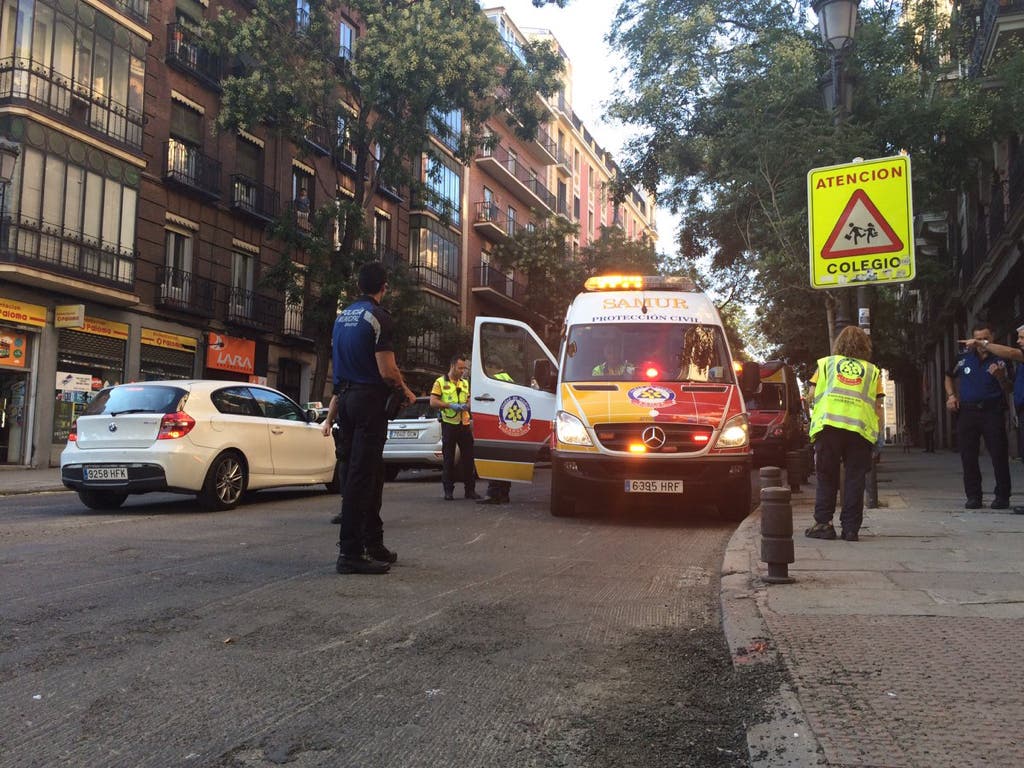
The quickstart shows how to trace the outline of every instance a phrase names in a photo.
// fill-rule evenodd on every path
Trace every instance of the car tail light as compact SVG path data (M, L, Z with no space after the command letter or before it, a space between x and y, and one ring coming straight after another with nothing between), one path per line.
M70 432L67 438L68 442L77 442L77 419L72 424Z
M161 420L159 433L156 439L175 439L180 438L186 435L192 430L196 423L194 419L186 413L182 411L165 414Z

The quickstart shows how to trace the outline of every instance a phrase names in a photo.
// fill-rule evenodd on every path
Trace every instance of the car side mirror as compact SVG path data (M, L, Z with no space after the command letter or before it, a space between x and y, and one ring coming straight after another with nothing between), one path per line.
M313 423L318 423L320 422L318 411L315 409L307 409L305 412L306 417L308 422Z
M760 386L760 365L756 362L746 361L742 365L740 384L741 392L746 396L750 396L755 394Z
M542 358L534 361L533 374L533 378L537 383L538 388L543 391L555 393L557 385L558 370L547 358Z

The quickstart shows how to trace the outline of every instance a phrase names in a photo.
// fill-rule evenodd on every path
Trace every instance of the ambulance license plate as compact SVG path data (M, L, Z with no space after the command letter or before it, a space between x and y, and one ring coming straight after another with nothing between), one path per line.
M625 480L625 493L660 493L679 494L683 493L683 481L679 480Z
M128 470L126 466L92 466L83 468L83 479L88 480L128 480Z

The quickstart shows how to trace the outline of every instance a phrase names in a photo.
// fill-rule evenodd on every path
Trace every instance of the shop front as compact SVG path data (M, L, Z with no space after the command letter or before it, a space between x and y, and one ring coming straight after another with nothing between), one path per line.
M141 332L139 378L144 381L187 379L194 378L198 343L195 338L142 327Z
M235 337L215 332L209 332L207 336L205 369L204 378L266 384L266 344L258 344L253 340Z
M40 329L46 326L47 313L45 307L0 296L0 464L27 464L30 460L29 449L34 412L33 389L37 366L37 349Z

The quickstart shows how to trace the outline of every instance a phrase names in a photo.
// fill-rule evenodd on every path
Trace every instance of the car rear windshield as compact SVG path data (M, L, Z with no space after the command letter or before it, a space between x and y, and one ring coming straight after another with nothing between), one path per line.
M762 382L759 392L746 400L746 410L775 411L780 411L784 409L783 400L784 389L781 384Z
M179 411L183 400L187 395L187 391L178 387L169 386L133 385L128 384L115 387L101 391L87 406L83 415L115 415L123 413L173 413Z
M405 407L397 414L396 419L409 419L411 420L424 418L429 419L436 418L437 410L433 408L429 405L429 399L418 400L411 405Z

